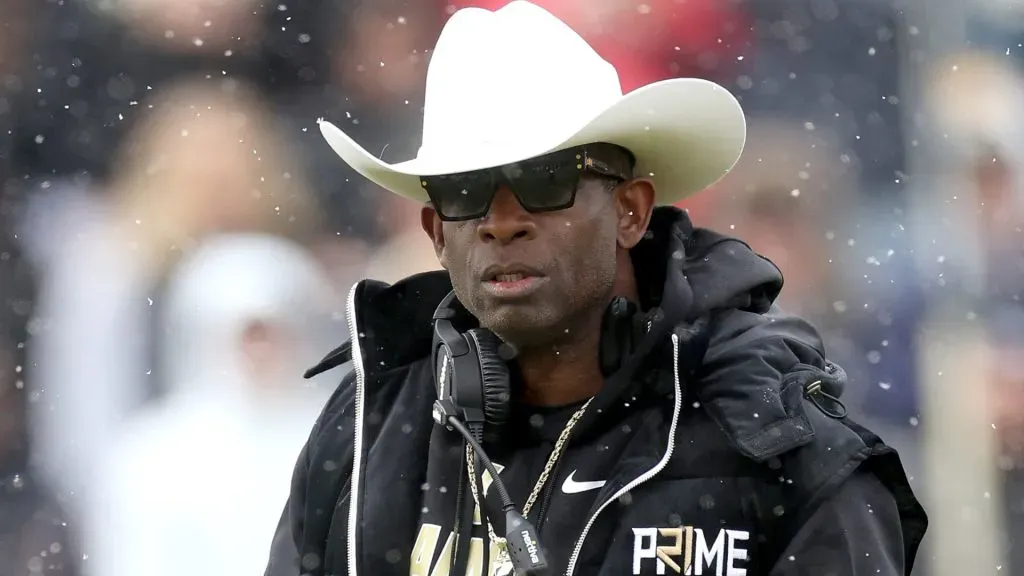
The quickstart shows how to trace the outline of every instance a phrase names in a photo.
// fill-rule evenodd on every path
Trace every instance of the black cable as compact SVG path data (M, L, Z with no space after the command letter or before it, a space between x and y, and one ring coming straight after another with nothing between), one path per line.
M438 400L435 404L433 414L435 421L444 425L451 430L457 431L466 441L492 477L492 484L498 491L505 517L505 547L515 574L526 576L548 576L551 570L544 550L539 541L536 530L516 509L494 465L474 435L454 412L458 410L450 400ZM483 502L479 502L481 514L485 513ZM475 478L469 480L476 486Z
M507 512L515 507L504 485L500 480L498 472L480 444L476 440L467 428L455 416L448 416L446 423L460 433L470 445L478 458L482 461L485 467L491 475L493 483L497 490L502 504L502 511Z

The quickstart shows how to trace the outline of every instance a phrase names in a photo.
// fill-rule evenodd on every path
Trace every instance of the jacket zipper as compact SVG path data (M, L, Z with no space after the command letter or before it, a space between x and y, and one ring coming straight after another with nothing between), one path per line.
M355 298L359 282L351 287L347 300L346 309L346 317L350 334L352 359L356 377L355 411L354 424L354 453L349 500L348 535L347 545L348 551L348 576L357 576L357 544L358 510L360 498L359 490L361 477L362 459L365 388L365 374L355 310Z
M642 484L650 480L664 469L673 454L675 445L675 439L682 402L682 389L679 374L679 336L672 333L673 353L673 372L676 390L674 400L673 414L669 430L666 450L661 459L653 467L630 482L602 503L588 521L575 545L564 576L573 576L579 556L587 536L600 514L606 507L626 493L632 491Z

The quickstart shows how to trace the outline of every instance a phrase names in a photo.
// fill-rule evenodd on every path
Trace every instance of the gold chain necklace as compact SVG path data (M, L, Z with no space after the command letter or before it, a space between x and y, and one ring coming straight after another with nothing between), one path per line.
M581 418L592 401L592 396L570 417L557 439L550 455L522 510L522 517L527 518L531 510L559 459L570 436L572 430ZM466 449L466 457L467 467L470 477L470 489L476 506L481 510L481 520L486 523L490 541L498 547L497 567L494 576L507 576L514 572L507 548L506 538L501 538L496 535L490 523L484 519L483 508L477 491L476 480L476 474L472 449L467 442Z

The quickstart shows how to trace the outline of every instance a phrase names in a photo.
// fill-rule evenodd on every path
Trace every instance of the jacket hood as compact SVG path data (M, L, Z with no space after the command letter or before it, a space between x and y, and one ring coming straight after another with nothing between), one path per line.
M784 286L781 272L772 262L757 254L744 242L706 229L694 228L684 212L664 209L652 224L653 234L669 234L668 242L650 244L652 248L664 247L668 254L652 252L651 257L667 259L660 303L679 342L679 370L685 395L702 404L742 454L760 462L812 441L815 431L802 408L801 396L807 395L824 412L833 417L845 416L845 408L839 401L846 383L846 374L840 367L828 361L820 334L812 325L802 319L784 314L774 303ZM641 266L637 269L656 270L656 266ZM804 386L821 385L812 392Z
M645 238L631 252L644 307L658 306L664 311L666 319L673 324L693 322L711 311L732 308L757 312L768 311L782 289L783 279L780 270L767 259L754 253L745 242L706 229L694 227L685 212L673 207L663 207L655 210Z
M647 335L619 371L609 379L579 427L588 428L597 421L596 413L606 414L623 405L620 399L650 392L652 402L662 402L663 395L675 393L656 384L674 380L675 374L663 374L676 368L686 402L700 402L743 454L760 461L812 440L813 430L803 415L792 412L793 399L783 400L788 376L801 367L820 376L824 402L832 403L841 394L846 374L826 361L821 338L813 326L798 318L785 316L774 304L784 285L780 269L740 240L706 229L694 227L684 211L668 207L655 210L646 238L632 252L642 304L652 320ZM679 338L677 351L670 345L670 334Z

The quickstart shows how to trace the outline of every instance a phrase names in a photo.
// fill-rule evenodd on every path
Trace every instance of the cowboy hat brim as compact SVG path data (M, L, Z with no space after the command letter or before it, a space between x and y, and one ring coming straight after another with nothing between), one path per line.
M450 174L505 165L573 146L597 142L616 144L630 150L637 159L636 176L649 178L654 182L657 204L671 204L703 190L723 177L738 161L745 143L746 127L743 111L734 96L717 84L702 79L686 78L656 82L626 94L575 131L553 141L512 148L481 147L477 153L437 157L421 156L406 162L388 164L374 157L336 126L324 120L319 121L321 132L334 151L357 172L387 190L416 201L427 202L428 198L418 176Z

